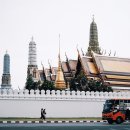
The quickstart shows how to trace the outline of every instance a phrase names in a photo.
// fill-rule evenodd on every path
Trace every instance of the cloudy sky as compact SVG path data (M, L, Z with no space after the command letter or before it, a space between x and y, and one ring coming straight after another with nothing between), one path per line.
M0 0L0 74L2 77L3 69L3 57L7 49L10 55L11 61L11 67L12 87L16 90L18 86L22 89L25 85L27 68L28 62L28 47L31 37L34 36L34 39L37 45L37 60L38 68L41 69L41 60L46 68L48 65L48 58L53 66L57 66L58 48L59 32L61 37L61 56L62 60L65 60L65 51L70 59L77 59L76 45L78 44L78 49L82 48L86 52L88 47L89 39L89 34L90 24L92 21L92 15L95 14L95 22L97 23L98 31L99 43L101 48L106 49L108 53L110 50L114 53L116 51L116 56L121 57L130 57L130 1L128 0Z

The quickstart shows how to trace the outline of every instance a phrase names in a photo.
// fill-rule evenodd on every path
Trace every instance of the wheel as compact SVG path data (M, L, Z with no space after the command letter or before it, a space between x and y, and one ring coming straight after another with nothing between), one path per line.
M123 121L124 120L120 117L117 117L116 122L117 124L121 124Z
M109 124L112 124L113 122L113 120L111 119L109 119L107 120Z

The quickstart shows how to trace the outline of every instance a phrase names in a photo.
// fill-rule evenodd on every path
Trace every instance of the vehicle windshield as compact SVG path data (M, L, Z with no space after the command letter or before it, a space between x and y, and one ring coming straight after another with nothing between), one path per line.
M114 101L112 100L107 100L104 105L103 112L107 112L112 110L112 108Z

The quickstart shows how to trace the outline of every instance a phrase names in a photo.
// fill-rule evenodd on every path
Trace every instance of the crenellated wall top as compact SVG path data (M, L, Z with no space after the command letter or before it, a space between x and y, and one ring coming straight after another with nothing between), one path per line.
M22 90L16 90L8 89L10 90L4 89L0 89L0 99L9 98L13 99L18 98L25 99L29 98L36 99L42 99L46 100L51 99L49 100L60 99L73 99L71 100L76 99L76 100L81 99L104 99L102 100L107 99L116 99L114 98L121 99L130 99L130 92L96 92L90 91L92 92L86 91L87 92L83 91L69 91L61 90L63 91L57 90L51 90L53 91L48 90L44 91L46 90L30 90L30 91L26 89L24 90L20 89Z

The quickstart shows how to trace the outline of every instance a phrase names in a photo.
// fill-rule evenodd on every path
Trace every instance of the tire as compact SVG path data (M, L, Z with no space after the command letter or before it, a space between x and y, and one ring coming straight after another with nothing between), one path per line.
M109 119L107 120L109 124L113 124L113 120L111 119Z
M121 124L123 121L124 120L120 117L117 117L116 122L117 124Z

